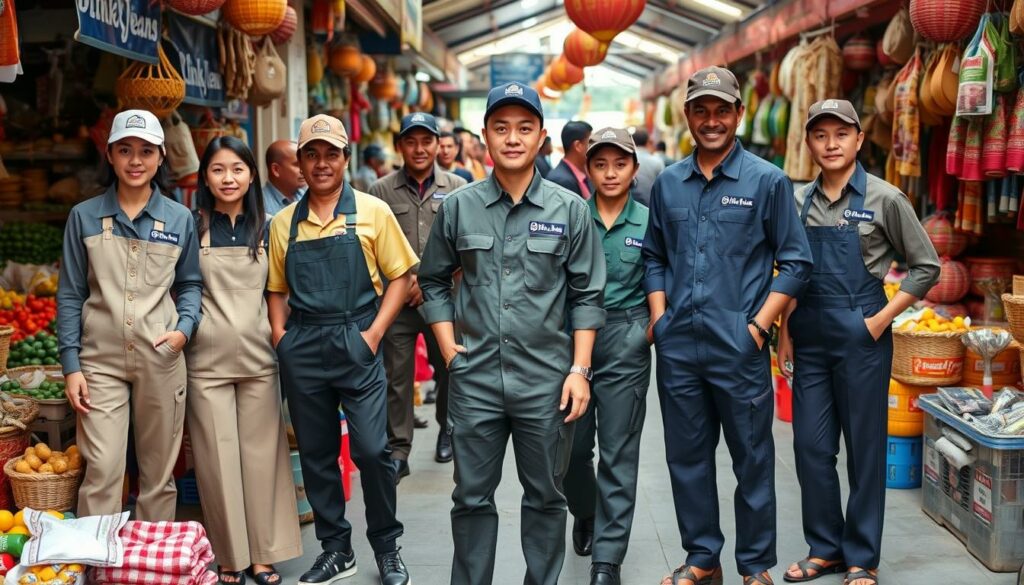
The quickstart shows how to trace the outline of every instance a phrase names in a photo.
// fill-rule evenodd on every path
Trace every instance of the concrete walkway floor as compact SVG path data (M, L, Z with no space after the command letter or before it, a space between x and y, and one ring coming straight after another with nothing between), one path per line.
M1015 585L1016 574L992 573L971 556L956 538L921 512L921 490L888 490L881 576L883 585L919 585L938 583ZM433 449L438 431L430 405L416 409L419 415L430 419L430 429L417 430L410 462L412 474L399 485L398 510L406 535L401 539L402 553L415 585L448 585L452 556L450 517L453 466L433 461ZM666 466L660 412L653 380L648 397L648 416L643 435L637 508L629 550L622 571L624 585L655 585L684 559ZM790 424L774 421L778 510L778 565L771 573L780 585L787 564L805 556L808 550L802 536L798 486L796 478ZM521 584L525 570L520 544L519 523L521 495L510 444L506 454L502 484L497 493L499 533L495 583ZM731 497L736 485L724 439L718 450L718 479L725 547L722 555L727 585L739 585L733 554L735 527ZM346 513L354 528L354 547L360 572L352 578L339 582L354 585L379 584L372 552L366 540L362 498L357 476L353 478L354 492ZM286 584L294 584L321 551L311 524L303 526L305 556L279 565ZM566 556L560 584L588 585L590 560L574 555L567 530ZM842 577L834 574L815 581L824 585L841 585ZM845 461L840 455L840 467L845 470ZM845 471L839 474L845 485Z

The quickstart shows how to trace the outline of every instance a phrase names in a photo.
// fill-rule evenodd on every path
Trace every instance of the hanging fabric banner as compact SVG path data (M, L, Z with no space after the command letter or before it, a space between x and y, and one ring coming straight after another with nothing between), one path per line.
M75 35L75 40L102 50L132 59L154 64L158 63L157 50L157 43L160 36L160 4L151 0L76 0L79 28Z
M184 103L203 106L219 107L225 104L224 86L217 43L216 28L174 13L168 13L166 19L168 42L164 46L170 60L187 85Z

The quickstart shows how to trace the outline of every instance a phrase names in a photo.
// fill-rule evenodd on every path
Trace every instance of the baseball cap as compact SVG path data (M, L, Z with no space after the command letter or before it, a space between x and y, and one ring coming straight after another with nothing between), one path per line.
M538 93L528 84L516 82L510 82L491 89L488 95L484 118L485 124L490 115L499 108L508 105L518 105L524 107L537 115L543 123L544 118L542 105Z
M856 126L858 130L862 129L858 113L852 103L846 100L834 99L827 99L813 104L809 110L805 130L809 130L815 121L824 117L834 117L846 123Z
M164 144L165 138L164 131L157 117L150 111L138 109L132 109L120 112L114 118L108 140L108 145L129 137L136 137L160 147L162 152L165 150Z
M702 96L713 96L731 103L741 102L741 96L739 84L733 73L727 69L721 67L711 66L695 72L689 79L687 85L686 104Z
M408 114L402 118L400 129L399 136L403 136L408 132L416 128L422 128L439 137L439 132L436 119L433 115L419 112L418 113Z
M619 128L606 127L599 130L592 132L589 142L586 154L588 159L602 146L607 145L615 146L628 153L635 154L636 148L633 138L625 128Z
M300 127L298 142L298 149L302 148L307 144L316 140L322 140L339 148L345 148L349 143L347 133L341 121L334 117L324 114L320 114L305 120Z

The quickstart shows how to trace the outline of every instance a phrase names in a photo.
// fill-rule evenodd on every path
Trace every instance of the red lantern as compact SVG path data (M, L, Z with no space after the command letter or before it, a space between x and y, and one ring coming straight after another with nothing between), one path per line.
M844 64L847 69L854 71L864 71L869 70L876 64L876 49L875 44L868 38L861 36L855 36L846 42L842 50Z
M598 40L609 44L617 34L627 29L637 20L644 10L646 4L646 0L565 0L565 8L568 16L578 27Z
M166 4L177 11L185 14L194 15L203 15L218 9L225 3L225 0L165 0Z
M357 83L362 83L371 81L376 74L377 68L376 63L371 56L365 55L361 55L361 61L362 65L360 70L352 77L352 80Z
M603 62L607 54L608 46L580 29L576 29L567 36L563 44L564 58L577 67L595 66Z
M957 41L966 37L976 30L982 14L986 7L986 0L911 0L909 9L910 17L914 29L925 38L940 43Z
M334 15L332 3L327 0L313 0L311 23L311 28L313 35L319 38L324 39L329 43L333 40L334 30Z
M297 27L297 15L295 10L289 5L286 10L286 15L284 20L278 28L273 31L270 35L271 40L278 45L286 43L292 36L295 32Z
M968 238L964 233L956 231L948 215L939 213L931 216L923 220L923 226L938 255L942 256L955 257L961 254L968 245Z
M573 86L583 81L584 77L583 69L569 62L564 56L561 56L551 64L549 78L554 84L559 86L564 85Z
M956 303L966 295L970 286L969 273L965 265L949 258L942 258L939 281L933 288L928 291L925 298L930 301L941 304L947 304Z
M269 34L279 27L286 17L287 0L226 0L223 6L222 13L229 24L240 31L250 36L261 36Z

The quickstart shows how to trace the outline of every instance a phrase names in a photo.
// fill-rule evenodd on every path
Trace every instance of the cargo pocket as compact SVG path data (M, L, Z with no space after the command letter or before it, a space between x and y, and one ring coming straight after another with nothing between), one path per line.
M562 256L567 245L566 239L542 237L534 237L527 240L527 253L524 262L525 285L529 289L537 291L544 291L553 290L561 285L564 278L564 272L562 268Z
M638 387L634 387L633 391L634 399L630 415L628 431L630 434L638 432L642 429L645 420L646 408L646 396L645 388Z
M471 286L487 285L492 283L491 269L493 269L492 252L494 241L494 237L490 235L478 234L469 234L456 237L456 249L459 253L464 283Z
M149 285L164 288L170 286L173 280L179 249L175 247L149 243L147 247L145 263L145 282Z
M716 224L717 236L717 245L719 253L726 256L745 256L750 253L751 227L755 218L755 209L731 209L719 211Z
M571 458L574 424L566 424L563 422L559 422L555 439L553 474L556 482L560 487L567 472Z
M750 424L751 434L749 438L749 449L758 454L758 458L762 463L768 456L767 450L769 442L764 439L772 440L771 429L774 407L772 387L770 385L766 390L752 400L750 404Z
M174 431L172 437L176 439L182 435L183 426L185 415L186 391L186 387L183 385L175 390L174 397Z

